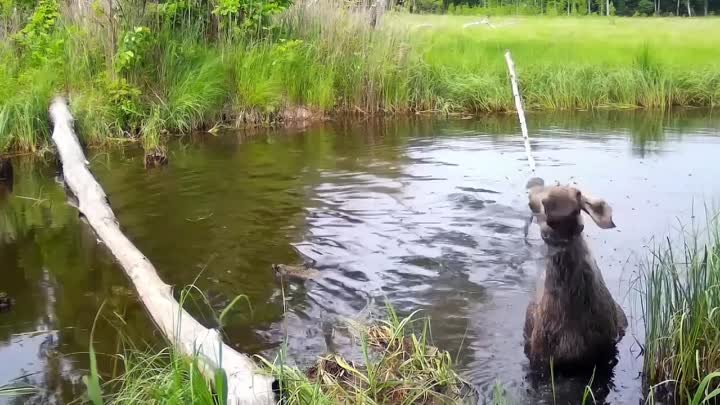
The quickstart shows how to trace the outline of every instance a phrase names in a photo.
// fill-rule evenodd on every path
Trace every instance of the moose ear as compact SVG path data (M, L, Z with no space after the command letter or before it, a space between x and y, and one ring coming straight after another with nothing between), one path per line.
M526 185L526 189L528 190L529 206L533 214L536 215L544 213L544 209L542 201L547 197L547 188L544 187L544 180L538 177L534 177L529 180Z
M544 214L544 206L543 201L547 198L548 194L548 189L541 186L531 187L528 193L529 201L529 206L533 214L537 215Z
M603 200L590 197L583 194L581 200L582 209L588 214L599 227L603 229L610 229L616 226L612 219L612 208Z

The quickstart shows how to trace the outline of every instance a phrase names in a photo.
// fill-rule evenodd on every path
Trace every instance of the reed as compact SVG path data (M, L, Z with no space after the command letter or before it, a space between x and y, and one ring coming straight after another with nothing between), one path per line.
M669 239L655 248L652 254L643 267L639 284L646 335L644 362L644 371L646 382L653 390L651 397L656 396L654 391L674 397L675 403L708 404L717 403L720 393L720 295L720 228L717 217L711 217L703 231L693 226L684 230L677 241Z

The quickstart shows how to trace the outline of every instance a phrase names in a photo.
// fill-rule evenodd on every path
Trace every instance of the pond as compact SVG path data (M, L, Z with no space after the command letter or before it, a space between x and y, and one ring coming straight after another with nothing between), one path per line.
M525 183L531 176L514 115L462 120L412 119L377 122L337 122L305 129L186 137L170 144L170 166L146 172L140 151L133 148L89 152L93 171L105 189L125 233L149 257L165 281L180 288L194 282L203 293L188 308L208 325L216 325L209 305L218 312L241 293L252 306L238 305L224 322L228 342L242 351L272 356L286 340L290 359L304 367L329 349L347 351L348 339L342 328L343 319L381 315L386 301L405 314L418 309L432 320L433 343L457 356L461 371L487 399L498 381L518 403L554 403L551 385L529 379L521 338L525 309L542 265L543 249L535 226L526 244L522 227L528 214ZM617 229L600 230L587 220L585 233L610 289L630 318L631 328L619 346L619 360L613 379L593 382L597 403L636 403L641 399L642 321L630 286L649 243L674 231L720 194L720 166L713 160L720 156L719 120L710 111L696 110L657 114L636 111L530 115L532 146L538 174L547 181L578 182L581 188L610 202ZM140 347L160 341L142 307L125 293L128 284L119 268L67 200L53 164L17 158L13 193L0 200L0 289L16 299L15 309L0 315L0 385L23 382L42 388L36 397L15 399L13 403L64 403L82 394L92 324L103 302L105 306L94 333L96 351L106 354L118 353L127 339ZM321 275L303 284L281 285L272 275L271 263L296 263L313 259ZM578 402L587 379L558 379L555 392L559 403ZM110 356L100 355L102 369L111 374L115 365Z

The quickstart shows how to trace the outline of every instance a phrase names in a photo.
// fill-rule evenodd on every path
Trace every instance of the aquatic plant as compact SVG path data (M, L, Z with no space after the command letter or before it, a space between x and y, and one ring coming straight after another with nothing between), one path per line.
M720 398L720 300L720 227L717 216L711 216L704 231L700 232L693 226L684 230L677 241L669 239L656 247L648 260L643 265L638 287L641 294L642 313L645 324L644 371L646 382L652 388L651 397L656 396L655 392L670 394L677 403L704 404Z
M172 344L156 349L152 347L141 348L130 338L124 334L122 316L118 312L114 312L115 320L120 319L121 323L112 325L118 330L118 344L122 344L123 351L114 355L115 363L112 376L105 381L101 376L93 343L93 335L103 310L104 304L98 310L91 330L88 356L90 361L89 374L83 377L86 388L86 394L82 401L94 405L121 405L152 404L175 405L224 405L228 403L227 387L227 377L223 369L217 369L209 379L205 368L208 364L201 362L199 355L187 356L179 352ZM183 308L198 300L202 307L211 308L207 296L193 284L180 291L179 304ZM242 301L249 303L245 295L237 295L219 314L209 311L221 330L227 314ZM132 295L131 291L125 293Z
M108 393L104 396L101 395L99 383L93 391L97 394L91 395L89 388L86 401L94 405L131 405L143 404L184 405L215 405L224 403L216 393L222 392L221 382L210 382L201 373L197 359L188 358L176 353L170 348L165 348L158 351L130 349L117 356L125 373L108 382L105 386ZM96 369L88 380L99 379Z

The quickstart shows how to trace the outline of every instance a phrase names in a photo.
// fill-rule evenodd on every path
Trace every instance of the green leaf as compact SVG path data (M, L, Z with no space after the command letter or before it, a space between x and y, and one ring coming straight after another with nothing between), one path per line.
M240 299L245 299L251 312L252 312L252 307L250 302L247 296L243 295L239 295L234 298L232 302L223 309L219 316L219 323L221 327L224 326L224 321L225 317L229 311L233 308Z
M715 390L711 392L706 394L706 389L715 378L720 378L720 371L716 371L705 376L699 385L692 399L691 404L693 405L697 405L709 403L709 401L720 394L720 388L716 388Z
M217 397L217 405L227 405L228 390L227 377L225 371L221 368L216 368L214 376L215 386L215 390Z
M95 327L99 316L105 303L103 302L94 320L90 335L89 351L90 369L90 375L83 376L83 381L87 389L87 394L88 398L93 405L103 405L102 392L99 380L99 372L98 372L96 356L93 343Z

